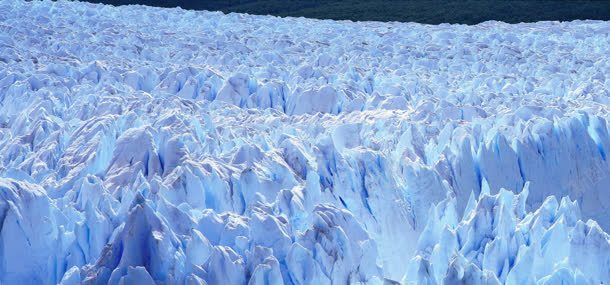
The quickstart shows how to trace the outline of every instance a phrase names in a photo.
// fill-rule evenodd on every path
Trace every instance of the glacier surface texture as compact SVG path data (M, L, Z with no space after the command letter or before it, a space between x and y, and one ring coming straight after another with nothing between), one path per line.
M528 284L610 284L610 149L610 23L599 21L547 22L515 24L488 22L473 26L314 20L134 6L115 7L74 2L0 0L0 284Z

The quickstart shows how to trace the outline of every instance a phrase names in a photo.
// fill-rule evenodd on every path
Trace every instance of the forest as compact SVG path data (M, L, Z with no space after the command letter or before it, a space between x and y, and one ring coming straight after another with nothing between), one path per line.
M304 0L300 1L290 0L86 0L89 2L119 5L138 4L161 7L180 7L184 9L247 13L251 14L302 17L325 19L361 21L389 21L412 22L431 24L449 23L474 24L490 20L495 20L510 23L545 21L569 21L579 19L610 20L610 1L572 1L562 0L542 1L520 0L473 0L459 1L451 0L447 1L427 0L382 0L378 1L356 0Z

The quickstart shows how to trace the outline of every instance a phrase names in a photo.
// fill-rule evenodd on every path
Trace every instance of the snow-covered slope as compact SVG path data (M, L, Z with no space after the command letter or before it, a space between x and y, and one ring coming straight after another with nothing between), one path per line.
M603 229L610 229L610 135L610 23L597 21L547 22L511 25L491 21L474 26L447 25L433 26L408 23L343 22L151 8L139 6L115 7L72 2L30 2L7 0L0 2L0 284L354 284L498 284L597 284L610 282L610 239Z

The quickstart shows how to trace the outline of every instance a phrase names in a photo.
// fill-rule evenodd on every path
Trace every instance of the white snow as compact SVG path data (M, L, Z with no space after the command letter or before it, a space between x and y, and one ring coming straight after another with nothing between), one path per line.
M610 211L610 125L610 23L599 21L549 22L514 24L487 22L474 26L316 20L131 6L117 7L74 2L0 0L0 284L397 284L610 284Z

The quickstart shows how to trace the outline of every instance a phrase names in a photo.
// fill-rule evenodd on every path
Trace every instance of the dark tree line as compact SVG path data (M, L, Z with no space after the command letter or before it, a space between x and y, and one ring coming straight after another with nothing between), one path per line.
M193 10L217 10L225 12L239 12L243 13L284 16L301 16L313 18L362 21L366 20L416 22L433 24L444 23L453 23L474 24L489 20L496 20L512 23L548 20L567 21L579 19L610 20L610 1L606 0L538 0L449 0L445 1L433 0L381 0L377 1L363 0L85 0L91 2L117 5L138 4L161 7L180 7Z

